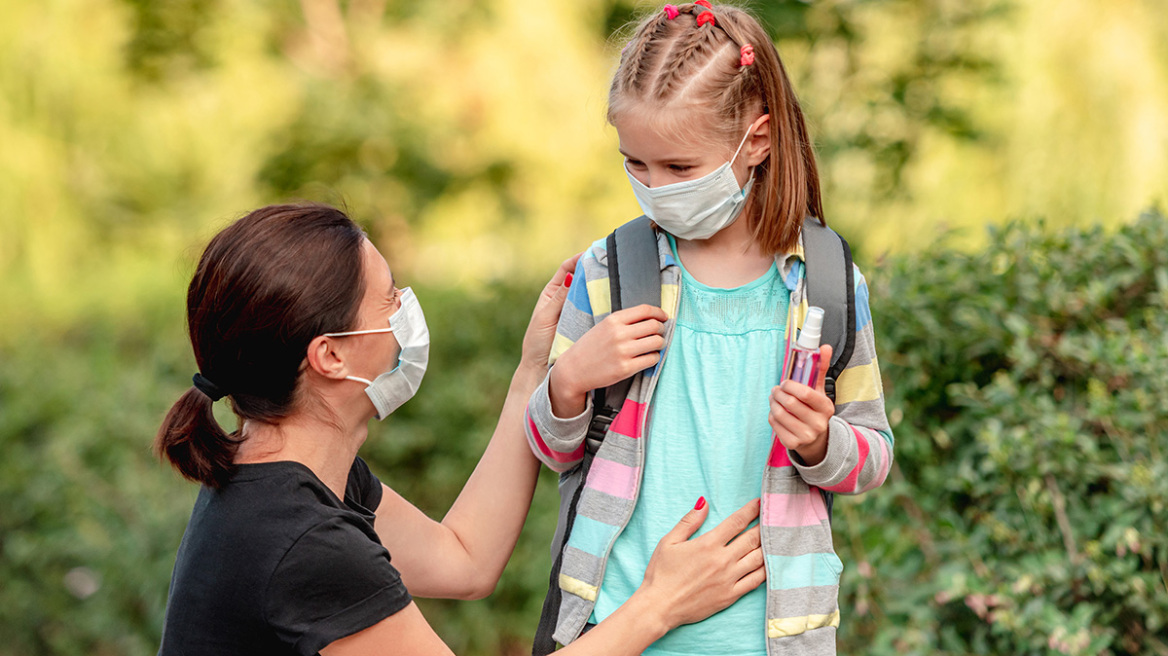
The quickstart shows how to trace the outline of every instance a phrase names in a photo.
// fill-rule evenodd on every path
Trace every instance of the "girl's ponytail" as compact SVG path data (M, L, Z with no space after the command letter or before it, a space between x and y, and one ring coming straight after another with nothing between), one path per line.
M220 427L213 414L213 401L203 392L191 386L171 408L157 433L154 446L155 452L159 457L165 457L186 479L213 487L219 487L227 480L233 469L233 460L238 443Z

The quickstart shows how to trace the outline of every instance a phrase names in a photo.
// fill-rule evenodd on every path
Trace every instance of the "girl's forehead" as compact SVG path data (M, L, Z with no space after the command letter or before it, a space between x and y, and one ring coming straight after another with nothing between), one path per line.
M632 150L645 151L644 158L704 154L724 149L722 131L714 129L713 121L708 112L694 107L668 108L657 108L634 106L612 118L612 123L618 134L621 150L627 153Z

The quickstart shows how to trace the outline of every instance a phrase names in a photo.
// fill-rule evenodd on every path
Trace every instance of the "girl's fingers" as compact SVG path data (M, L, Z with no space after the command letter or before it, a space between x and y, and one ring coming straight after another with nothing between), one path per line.
M820 346L820 364L818 374L813 388L821 393L825 392L825 380L827 371L830 367L832 352L832 345L825 344Z

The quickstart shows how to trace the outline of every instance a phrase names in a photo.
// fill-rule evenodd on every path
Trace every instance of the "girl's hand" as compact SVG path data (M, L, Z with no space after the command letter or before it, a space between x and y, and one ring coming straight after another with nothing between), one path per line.
M820 347L819 374L814 388L787 379L773 389L770 396L770 407L769 422L782 445L796 452L807 466L813 466L821 462L826 455L829 421L835 410L834 404L824 393L824 383L832 352L831 345L824 345Z
M766 576L758 526L746 529L759 515L759 499L752 500L709 532L695 539L690 539L707 518L709 508L702 498L701 507L690 511L658 544L647 567L643 583L637 593L652 598L654 607L666 613L662 618L668 628L701 620L727 607L763 582Z
M581 254L577 254L564 261L540 294L524 337L522 347L521 366L536 371L540 380L546 374L549 356L559 318L571 283L571 275Z
M664 344L663 329L668 317L662 308L650 305L641 305L613 313L591 329L558 358L550 374L549 390L554 414L559 417L574 417L586 408L586 395L592 390L612 385L656 364Z

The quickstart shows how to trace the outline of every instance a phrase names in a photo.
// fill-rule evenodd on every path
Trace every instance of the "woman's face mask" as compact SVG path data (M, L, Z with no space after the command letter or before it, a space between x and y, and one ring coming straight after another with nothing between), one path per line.
M650 188L635 178L626 165L625 170L639 205L646 216L663 229L681 239L707 239L734 222L741 212L754 181L752 168L750 178L741 189L731 167L751 131L747 131L730 161L701 178Z
M346 376L346 379L366 384L365 392L375 407L378 419L383 420L416 394L428 365L429 334L424 314L411 288L404 288L402 292L400 307L389 319L390 328L330 333L323 336L330 337L393 332L401 349L398 362L393 369L380 375L372 381L355 376Z

